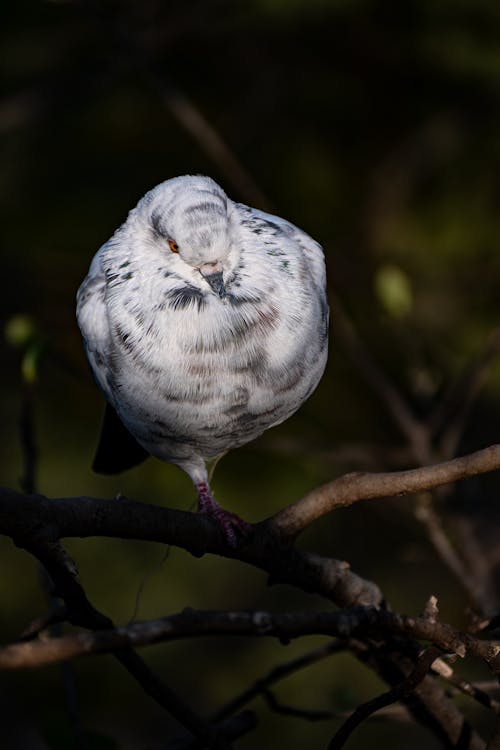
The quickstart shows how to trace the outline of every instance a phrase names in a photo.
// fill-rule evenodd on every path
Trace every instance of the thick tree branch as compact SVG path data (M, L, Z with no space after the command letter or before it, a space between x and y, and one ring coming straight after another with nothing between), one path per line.
M500 468L500 446L491 446L483 450L445 463L402 472L371 474L348 474L314 490L303 498L255 527L254 534L237 549L228 548L216 523L205 516L138 503L128 499L108 500L83 497L52 499L21 494L7 489L0 489L0 532L12 538L22 547L40 541L51 542L63 537L105 536L146 540L181 546L197 556L209 552L240 559L267 571L273 582L291 583L304 589L324 594L341 606L360 604L379 604L382 600L381 593L375 585L355 575L346 563L301 552L289 546L289 541L314 520L336 508L361 500L415 492Z
M344 562L300 552L268 531L265 521L255 528L255 533L236 549L228 546L217 524L207 516L148 505L123 498L116 500L90 498L86 497L49 499L39 496L23 495L12 490L0 489L0 532L12 538L21 547L38 540L54 541L61 537L109 536L114 538L137 539L175 545L185 548L197 557L209 552L242 560L267 572L273 583L289 583L309 591L315 591L327 597L340 606L356 604L379 604L382 600L381 592L376 585L361 578L351 571L348 564Z
M246 553L232 552L223 542L222 534L209 517L134 502L124 498L114 500L83 497L52 499L21 494L5 488L0 488L0 532L14 539L35 538L53 540L63 537L106 536L154 541L182 546L196 555L211 552L245 559L248 550L256 541L255 537L241 547ZM337 508L350 505L358 501L419 492L500 469L500 444L492 446L450 461L411 470L396 472L347 474L319 487L256 527L262 535L269 533L284 538L293 538L313 521Z

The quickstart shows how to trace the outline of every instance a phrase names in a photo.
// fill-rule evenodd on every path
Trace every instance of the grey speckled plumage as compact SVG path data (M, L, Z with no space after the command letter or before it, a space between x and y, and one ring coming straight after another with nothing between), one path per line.
M105 459L100 461L103 472L126 468L150 453L185 470L198 488L200 510L214 513L224 528L229 542L235 543L234 527L240 523L217 506L210 493L205 462L246 443L293 414L318 385L327 360L328 305L326 300L324 255L319 244L288 221L232 201L212 179L200 176L182 176L165 181L146 194L109 241L99 249L77 294L77 316L93 373L107 401L132 436L138 453L108 466ZM114 453L119 455L120 445L114 445Z

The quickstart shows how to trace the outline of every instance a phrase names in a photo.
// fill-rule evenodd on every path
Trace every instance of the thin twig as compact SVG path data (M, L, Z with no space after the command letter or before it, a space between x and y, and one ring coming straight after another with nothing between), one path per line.
M296 672L322 660L333 654L337 654L346 650L346 644L341 641L333 641L272 668L265 676L256 680L253 684L222 707L211 718L213 723L220 721L233 714L266 690L272 685Z
M439 676L445 679L456 691L468 696L484 707L497 713L500 713L500 702L490 696L487 690L496 689L493 681L482 683L471 683L458 677L452 673L452 674L445 676L438 672ZM496 688L498 690L498 682Z
M34 494L37 490L36 488L37 484L36 479L38 456L35 434L34 411L34 387L32 383L24 382L19 423L19 428L21 447L22 462L23 466L22 475L19 481L22 489L28 494Z
M67 620L67 613L65 605L59 603L57 607L51 609L43 615L31 621L22 632L19 638L20 641L27 641L36 638L45 630L49 628L54 624L63 622Z
M395 687L358 707L341 726L328 745L328 750L341 750L352 733L360 724L378 710L406 697L423 681L436 658L440 655L440 651L434 647L430 647L421 654L413 671L403 682Z
M198 146L209 158L238 192L243 200L264 210L271 210L272 206L267 197L257 184L252 175L235 152L192 98L166 77L165 73L155 60L155 52L151 45L143 41L140 36L124 24L117 24L114 18L94 0L80 0L80 5L86 9L95 23L106 25L109 39L115 43L119 51L120 59L125 60L127 68L133 67L143 75L145 86L153 90L165 108L176 121L194 140Z
M237 189L243 200L264 210L272 210L271 203L257 185L251 175L242 164L234 151L229 148L226 142L190 97L181 91L166 82L164 77L149 70L150 82L154 82L165 107L176 120L193 138L210 159L214 162L232 185Z
M376 363L355 328L339 298L335 297L332 303L335 310L336 324L336 334L341 340L358 370L384 404L393 421L407 440L412 449L416 461L422 465L428 463L430 458L428 435L426 427L413 414L407 403L396 386Z
M468 577L475 592L471 597L472 602L476 602L477 611L487 618L496 614L500 607L500 593L493 573L495 569L495 549L497 545L493 546L480 539L474 529L474 521L472 517L459 512L450 514L450 519L457 541L457 546L459 547L469 573Z
M453 384L432 412L427 421L428 428L433 436L441 431L440 446L440 452L445 457L450 457L454 455L464 430L465 424L472 406L484 383L489 369L498 355L500 348L500 329L496 329L491 333L487 342L474 361L468 366L460 379Z
M335 717L334 713L328 710L306 709L288 705L283 703L276 697L272 691L266 688L262 693L270 710L276 713L306 720L311 722L329 720Z
M428 536L440 558L452 572L463 587L474 604L480 611L486 614L491 608L491 600L485 594L483 587L479 587L477 579L470 571L451 543L444 529L441 521L434 507L430 493L425 493L418 498L415 510L415 517L424 525Z
M218 736L222 738L227 742L236 739L253 730L257 724L257 720L254 713L248 710L235 715L216 725ZM204 750L205 746L197 740L184 734L170 740L164 750Z

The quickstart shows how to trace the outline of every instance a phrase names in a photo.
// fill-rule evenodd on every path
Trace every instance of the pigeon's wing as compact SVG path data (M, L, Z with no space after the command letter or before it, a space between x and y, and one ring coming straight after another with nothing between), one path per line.
M300 247L309 259L311 272L315 283L319 289L325 289L326 285L326 272L324 254L321 245L305 232L290 222L282 218L257 209L248 207L243 204L236 204L236 208L244 213L247 224L249 219L264 227L276 238L280 236L288 239Z
M108 402L105 409L99 441L93 462L92 467L95 472L103 474L116 474L138 465L150 455L135 439L123 424L112 406Z
M112 405L112 396L109 379L109 364L112 354L111 344L105 298L106 292L106 282L101 263L101 250L95 256L86 278L78 290L77 299L77 320L83 336L87 357L97 383L107 401L98 445L92 467L97 473L108 474L119 473L140 463L148 457L149 453L139 444L122 423Z
M281 220L283 227L283 231L300 246L309 259L313 277L318 287L324 289L326 285L326 271L324 255L321 245L305 232L289 222Z
M93 374L99 387L108 402L112 400L109 382L110 373L109 369L112 347L106 305L106 280L102 264L102 254L104 247L95 255L87 275L77 292L77 319L83 338L87 357Z

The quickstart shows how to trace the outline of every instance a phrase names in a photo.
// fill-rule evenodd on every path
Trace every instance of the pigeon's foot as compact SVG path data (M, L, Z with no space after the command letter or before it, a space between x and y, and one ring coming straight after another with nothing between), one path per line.
M222 508L216 501L212 495L209 487L206 482L201 481L195 483L198 494L198 512L212 516L217 522L222 529L229 545L233 547L238 547L238 535L245 536L251 530L251 525L235 514Z

